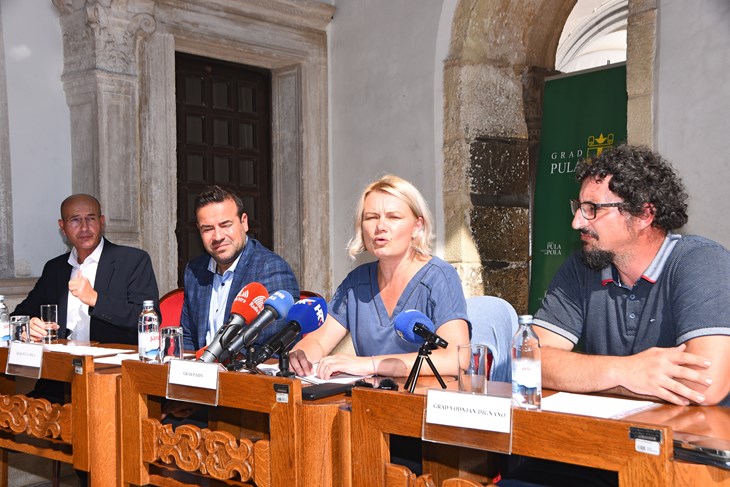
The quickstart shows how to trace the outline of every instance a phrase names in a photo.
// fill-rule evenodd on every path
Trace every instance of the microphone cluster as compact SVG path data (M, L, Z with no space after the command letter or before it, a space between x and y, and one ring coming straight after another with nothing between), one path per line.
M286 353L294 343L298 335L308 333L322 326L327 314L326 300L318 297L302 299L294 303L291 294L283 290L277 291L270 295L262 284L254 282L245 286L235 298L231 308L231 314L226 322L217 332L210 343L203 350L198 360L204 362L223 362L235 357L244 349L249 352L245 367L252 368L276 354ZM262 331L275 321L289 318L288 323L262 346L256 350L254 343Z

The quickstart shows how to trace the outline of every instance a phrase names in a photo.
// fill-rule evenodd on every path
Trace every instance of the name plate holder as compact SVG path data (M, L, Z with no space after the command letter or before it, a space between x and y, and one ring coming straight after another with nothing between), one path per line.
M8 353L5 374L26 377L36 379L41 378L42 363L44 348L43 344L19 342L11 342Z
M220 366L216 363L208 363L177 359L173 359L168 362L168 376L166 394L167 399L198 403L213 406L218 406L219 386L218 374Z
M487 395L437 389L429 389L427 393L427 403L422 424L422 440L501 453L512 453L512 419L511 398L498 395Z

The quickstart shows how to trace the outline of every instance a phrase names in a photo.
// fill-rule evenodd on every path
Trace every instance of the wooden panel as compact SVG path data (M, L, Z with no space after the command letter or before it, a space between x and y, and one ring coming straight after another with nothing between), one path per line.
M219 375L219 407L267 413L269 418L268 429L269 439L253 442L247 439L237 440L253 449L253 456L239 465L249 465L253 477L258 485L287 486L307 485L302 482L302 456L304 451L302 439L301 386L299 380L222 371ZM161 476L150 474L151 463L162 464L158 459L163 447L162 436L171 434L172 430L162 431L158 417L150 417L150 396L164 396L168 366L128 361L122 364L122 400L125 405L122 415L122 441L125 454L124 483L164 485L168 483ZM212 431L190 427L188 432L202 444L208 437L236 439L227 431ZM208 467L196 467L198 478L187 481L181 480L174 485L194 485L204 477L215 477ZM222 450L205 450L211 459L204 465L224 465L227 461ZM286 398L278 396L273 386L288 387L289 393ZM234 485L242 485L234 478L228 482ZM225 415L226 425L234 415ZM246 474L239 477L244 481L251 477ZM237 451L238 446L232 446L229 452ZM166 449L171 443L167 439L164 443Z

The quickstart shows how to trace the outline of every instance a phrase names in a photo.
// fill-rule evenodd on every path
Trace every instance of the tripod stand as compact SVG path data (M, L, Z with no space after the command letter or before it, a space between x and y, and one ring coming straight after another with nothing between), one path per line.
M413 393L419 376L423 361L425 359L442 388L443 390L447 387L439 373L436 369L429 355L438 346L432 338L430 338L423 343L419 349L417 358L410 372L404 387L409 392Z

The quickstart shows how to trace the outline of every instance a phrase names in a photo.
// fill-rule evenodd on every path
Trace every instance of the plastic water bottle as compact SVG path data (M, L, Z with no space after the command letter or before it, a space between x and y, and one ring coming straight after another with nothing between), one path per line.
M143 303L143 309L139 317L138 324L138 340L139 360L145 362L158 362L160 353L159 326L159 318L154 308L154 301L146 299Z
M542 392L541 369L541 353L539 340L532 327L533 319L532 315L520 315L518 321L519 327L512 340L512 401L514 406L529 409L540 409Z
M9 344L11 338L10 333L10 323L9 312L7 307L5 303L5 296L0 294L0 344L5 345Z

